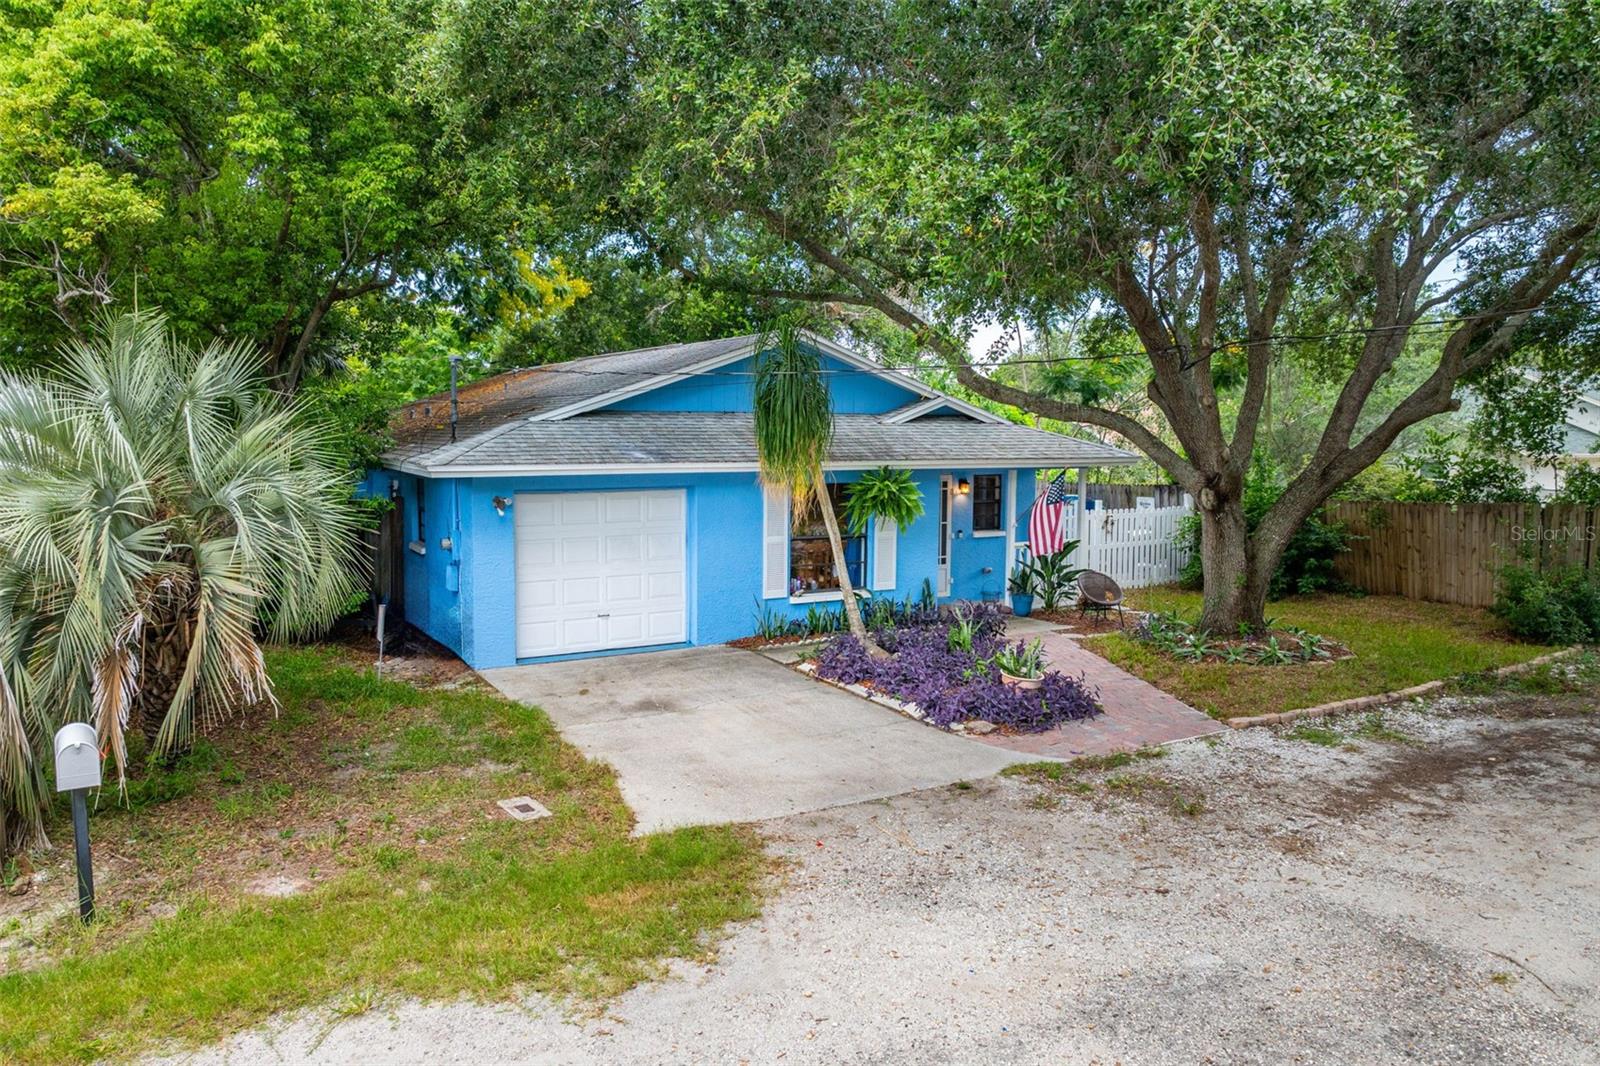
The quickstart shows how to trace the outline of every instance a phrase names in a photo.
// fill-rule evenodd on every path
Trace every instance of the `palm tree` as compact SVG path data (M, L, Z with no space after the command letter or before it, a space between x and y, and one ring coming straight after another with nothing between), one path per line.
M196 729L244 707L275 703L257 634L284 639L326 627L360 588L359 520L348 475L328 450L328 432L261 385L257 355L246 343L212 343L197 351L172 338L161 315L137 312L106 320L91 337L65 345L59 374L45 379L0 374L0 610L0 855L42 839L51 736L62 721L92 722L124 781L127 759L126 730L137 720L153 757L186 750Z
M754 423L761 477L766 484L786 490L794 501L793 514L796 524L809 515L814 507L819 511L828 536L850 632L870 650L877 650L865 627L850 577L838 524L822 469L833 434L834 424L831 400L818 353L802 343L799 327L786 321L767 331L759 341L754 376Z

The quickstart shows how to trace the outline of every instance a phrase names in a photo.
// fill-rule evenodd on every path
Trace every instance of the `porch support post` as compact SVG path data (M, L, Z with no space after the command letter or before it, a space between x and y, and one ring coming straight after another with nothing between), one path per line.
M1074 562L1079 567L1086 566L1089 555L1088 546L1087 489L1087 468L1081 466L1076 470L1077 482L1076 522L1075 531L1080 543Z
M1005 480L1004 520L1006 553L1002 571L1003 589L1000 602L1005 602L1009 586L1010 573L1016 559L1017 537L1017 483L1018 471L1013 469L1008 471Z

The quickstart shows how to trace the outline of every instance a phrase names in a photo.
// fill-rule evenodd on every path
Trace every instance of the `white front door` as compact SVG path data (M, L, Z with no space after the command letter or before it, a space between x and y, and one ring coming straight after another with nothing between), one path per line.
M519 658L675 643L686 641L686 507L684 490L517 494L514 505L517 654Z

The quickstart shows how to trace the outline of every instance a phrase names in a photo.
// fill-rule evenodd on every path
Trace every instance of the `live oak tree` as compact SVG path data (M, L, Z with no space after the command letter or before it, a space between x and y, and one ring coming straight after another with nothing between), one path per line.
M464 0L444 26L434 74L456 130L477 135L482 159L509 158L546 179L541 200L566 224L652 251L661 266L707 286L882 316L977 395L1047 417L1112 430L1144 451L1199 501L1206 589L1203 626L1261 625L1269 578L1291 534L1330 494L1380 457L1404 429L1457 406L1462 387L1523 356L1532 330L1546 351L1591 320L1600 168L1595 100L1600 14L1592 3L1172 0L1125 3L951 3L917 0L722 3L711 0ZM1038 331L1080 318L1108 318L1137 341L1147 404L1141 412L1109 408L1068 387L1022 386L1016 368L971 357L963 333L976 320L1024 321ZM1241 503L1275 359L1301 359L1338 389L1308 460L1252 530ZM1421 332L1437 333L1437 358L1428 374L1381 410L1368 410L1401 350Z
M316 360L330 321L355 300L450 298L495 276L515 290L520 268L512 227L517 205L497 195L498 182L461 172L429 106L409 90L408 71L425 44L433 13L430 0L272 0L244 5L227 0L186 0L150 5L105 0L0 1L0 361L20 366L44 357L63 338L81 335L100 307L160 306L180 334L197 340L223 334L256 342L264 370L292 389Z

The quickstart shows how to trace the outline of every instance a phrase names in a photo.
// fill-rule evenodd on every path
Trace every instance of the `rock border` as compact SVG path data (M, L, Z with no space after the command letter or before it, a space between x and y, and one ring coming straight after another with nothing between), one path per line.
M1277 713L1226 719L1226 723L1233 729L1238 729L1285 724L1301 719L1321 717L1401 701L1440 690L1458 678L1446 678L1427 682L1399 690L1367 696L1355 697L1314 706ZM1512 664L1490 671L1496 676L1508 676L1528 671L1542 665L1572 656L1583 649L1575 646L1519 663Z

